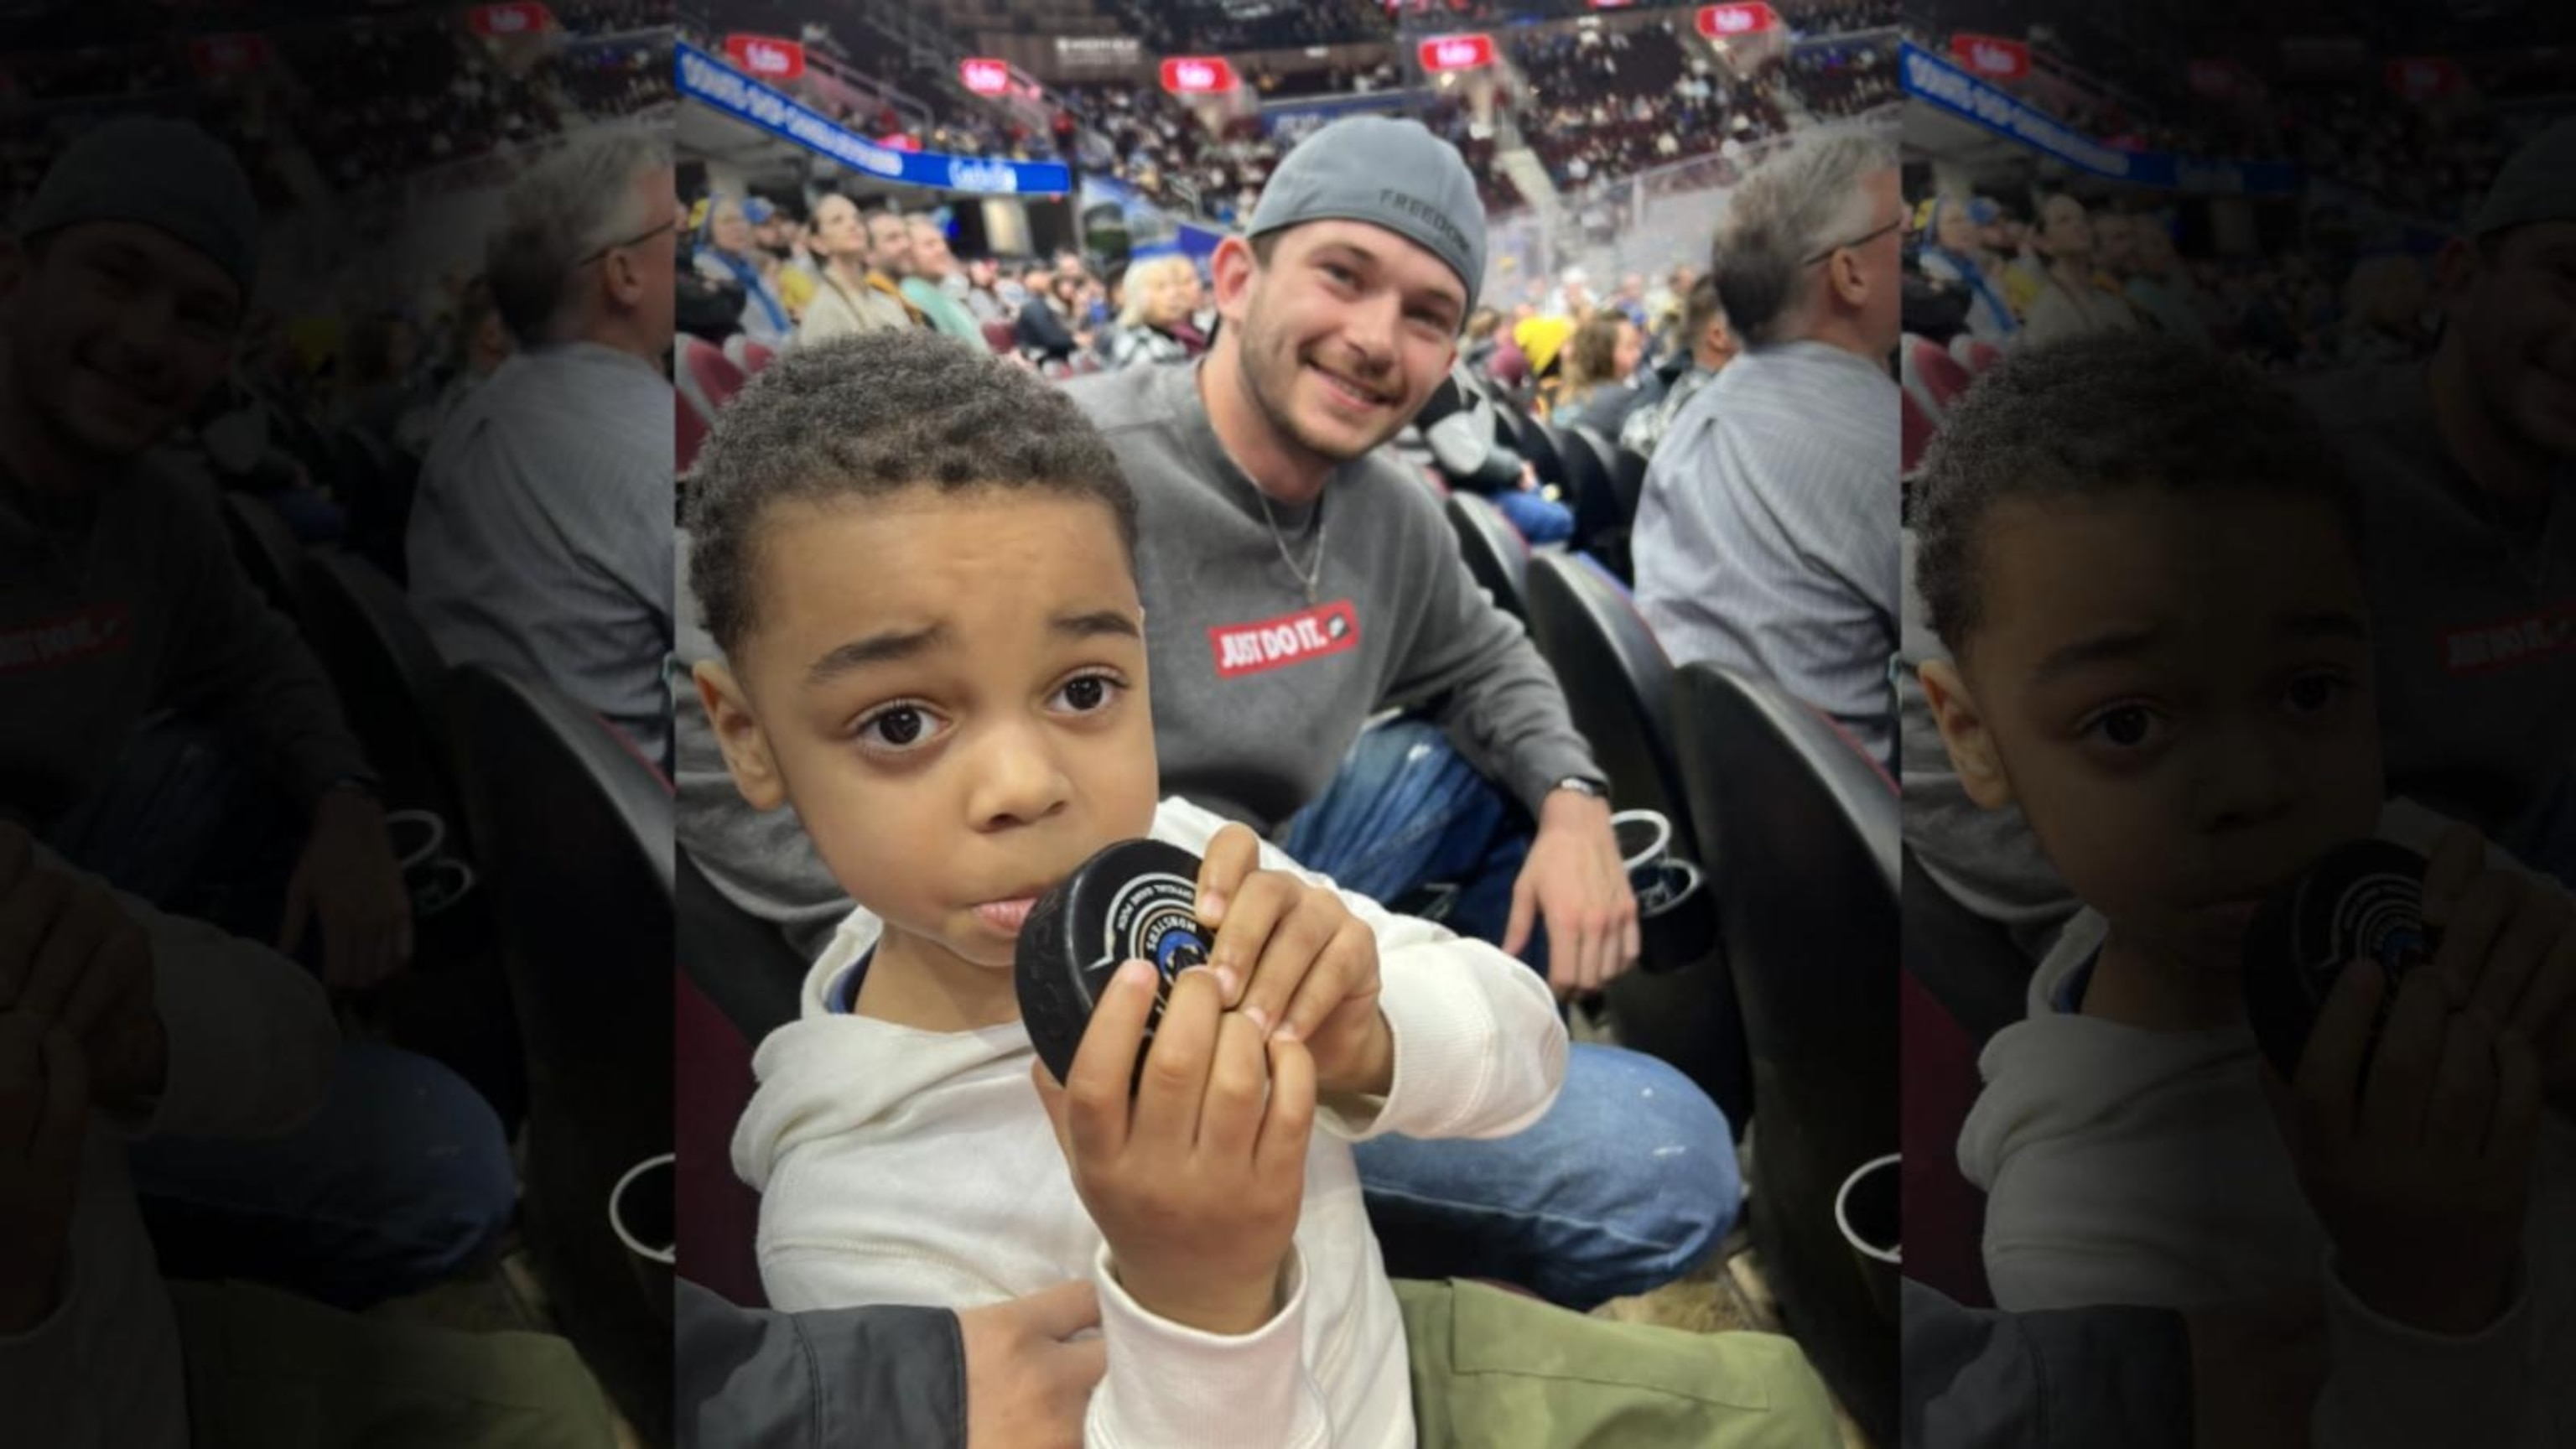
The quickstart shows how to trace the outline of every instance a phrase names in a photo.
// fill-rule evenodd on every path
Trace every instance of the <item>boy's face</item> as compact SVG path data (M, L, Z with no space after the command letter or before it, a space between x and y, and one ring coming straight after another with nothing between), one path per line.
M893 498L823 507L784 503L763 516L756 548L756 626L727 665L699 665L700 689L739 790L756 809L791 803L838 883L887 924L974 965L1008 970L1026 906L1104 845L1147 834L1156 808L1158 773L1148 702L1141 602L1111 515L1102 503L1012 489L959 497L917 487Z
M2176 960L2233 969L2255 902L2330 847L2374 828L2383 788L2363 590L2354 552L2328 503L2277 496L2186 497L2143 489L2100 499L2008 500L1993 508L1981 541L1983 623L1960 666L1927 664L1923 677L1949 751L1971 796L1989 809L2018 803L2047 856L2079 898L2108 917L2115 933Z

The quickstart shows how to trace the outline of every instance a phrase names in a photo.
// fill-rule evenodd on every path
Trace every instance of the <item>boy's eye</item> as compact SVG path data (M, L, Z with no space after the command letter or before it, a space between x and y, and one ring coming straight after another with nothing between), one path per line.
M2120 749L2135 749L2149 742L2154 730L2154 712L2142 705L2122 705L2102 713L2087 724L2084 732Z
M882 709L861 721L855 734L864 746L887 752L906 751L924 742L936 729L937 717L920 705L896 704Z
M2348 687L2347 681L2333 674L2314 674L2298 677L2288 688L2288 701L2294 711L2305 714L2319 712L2333 705Z
M1078 676L1060 689L1057 696L1065 708L1076 713L1092 713L1104 708L1114 700L1116 691L1124 687L1117 679L1101 674Z

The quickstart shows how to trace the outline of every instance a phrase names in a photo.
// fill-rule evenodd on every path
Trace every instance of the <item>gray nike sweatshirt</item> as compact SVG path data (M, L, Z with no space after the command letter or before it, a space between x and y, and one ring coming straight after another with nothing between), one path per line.
M181 710L215 725L246 751L249 761L308 812L333 780L370 773L326 674L288 620L269 609L234 561L211 488L183 476L163 459L148 456L93 496L53 506L0 482L0 813L41 828L96 789L147 716L162 710Z
M1199 393L1197 364L1096 375L1066 385L1118 454L1141 507L1140 583L1153 668L1152 702L1163 789L1270 832L1323 791L1370 716L1389 707L1425 706L1468 761L1532 811L1566 777L1603 778L1571 721L1559 683L1518 622L1492 605L1473 582L1433 490L1381 449L1339 468L1314 506L1263 505L1250 479L1222 449ZM1320 570L1311 606L1300 572Z

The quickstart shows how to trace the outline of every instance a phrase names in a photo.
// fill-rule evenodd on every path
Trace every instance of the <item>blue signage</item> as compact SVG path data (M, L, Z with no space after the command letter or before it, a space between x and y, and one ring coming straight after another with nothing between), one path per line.
M988 194L1059 195L1072 191L1071 170L1063 164L988 159L899 150L861 138L816 111L682 41L675 46L679 95L697 101L853 169L892 183Z
M1944 59L1909 42L1902 48L1901 77L1905 93L1969 122L2097 176L2138 186L2200 193L2246 195L2288 195L2298 193L2302 181L2297 167L2289 162L2218 160L2173 153L2127 151L2087 137L2013 96L1982 81Z

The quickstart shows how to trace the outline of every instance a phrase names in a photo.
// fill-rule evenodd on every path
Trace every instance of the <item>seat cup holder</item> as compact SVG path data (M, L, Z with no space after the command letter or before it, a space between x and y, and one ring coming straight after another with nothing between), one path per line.
M1713 899L1700 866L1687 860L1666 857L1657 867L1653 885L1638 892L1641 970L1661 972L1679 969L1707 955L1717 938L1718 922Z
M1901 1258L1901 1155L1891 1154L1864 1163L1845 1179L1835 1199L1836 1224L1865 1280L1874 1306L1889 1325L1897 1323Z

